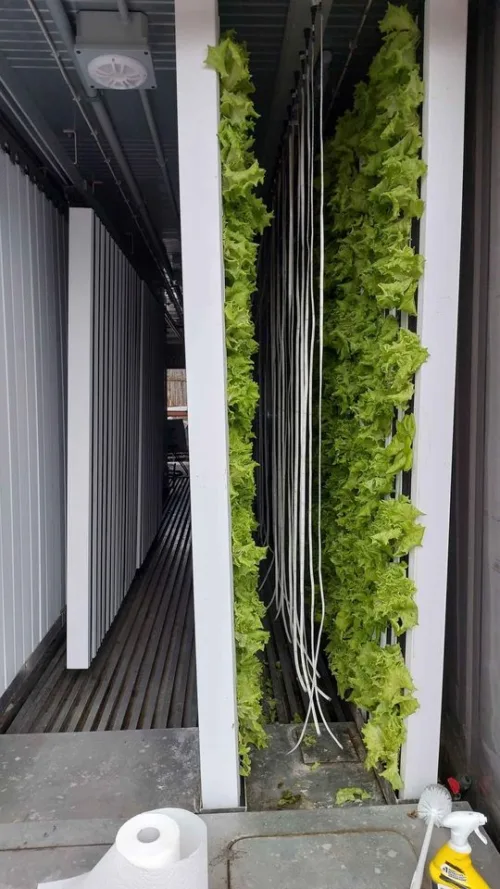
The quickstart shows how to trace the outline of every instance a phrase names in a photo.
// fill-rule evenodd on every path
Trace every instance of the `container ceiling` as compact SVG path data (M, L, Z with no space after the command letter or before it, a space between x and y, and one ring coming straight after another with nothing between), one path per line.
M57 30L45 0L0 0L0 65L8 63L11 81L32 100L70 162L76 165L98 202L102 205L142 269L152 261L114 179L118 179L130 199L119 168L107 149L105 160L80 113L47 42L44 26L73 85L82 93L72 59ZM165 245L174 271L180 278L180 236L178 212L178 171L176 106L174 0L131 0L129 10L146 13L149 23L149 38L158 90L147 92L175 195L175 204L166 188L138 92L106 91L101 95L156 230ZM219 0L221 31L234 30L238 38L247 42L256 90L255 99L260 118L256 133L257 154L269 171L273 169L286 115L294 73L310 15L310 3L299 0ZM380 41L377 25L386 10L386 0L351 0L344 2L324 0L325 48L332 55L327 72L328 89L332 95L342 78L334 110L341 110L355 83L364 76ZM0 113L14 124L19 134L40 154L39 141L30 124L30 118L7 93L5 82L0 76ZM78 10L114 10L113 0L62 0L73 30ZM168 308L177 325L182 321L174 302ZM98 129L90 102L84 104L90 120ZM407 5L416 13L421 6L421 0L411 0ZM70 200L75 194L66 188ZM117 10L117 29L121 25Z

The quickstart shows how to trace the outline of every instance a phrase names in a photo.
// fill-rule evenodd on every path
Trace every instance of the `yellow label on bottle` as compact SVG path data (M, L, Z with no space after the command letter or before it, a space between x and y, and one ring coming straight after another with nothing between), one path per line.
M462 871L458 871L453 867L446 863L441 866L441 876L445 878L465 885L467 881L467 877Z

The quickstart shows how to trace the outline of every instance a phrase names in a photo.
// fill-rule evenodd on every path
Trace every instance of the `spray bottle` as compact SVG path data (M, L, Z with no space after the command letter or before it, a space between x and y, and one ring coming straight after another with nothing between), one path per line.
M464 889L490 889L485 881L474 868L471 859L471 847L469 843L469 835L474 831L485 845L488 841L479 828L485 825L487 820L484 815L470 811L455 811L448 815L442 820L442 826L451 830L451 837L449 842L440 850L432 861L429 870L433 889L456 889L460 887Z

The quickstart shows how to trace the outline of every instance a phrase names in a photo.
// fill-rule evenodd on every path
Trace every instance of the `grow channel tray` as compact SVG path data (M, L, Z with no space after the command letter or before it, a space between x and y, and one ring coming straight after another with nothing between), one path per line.
M409 841L399 833L390 831L371 831L363 832L345 831L303 836L259 837L238 840L233 845L229 868L229 881L230 889L301 889L399 889L409 886L416 864L416 855Z

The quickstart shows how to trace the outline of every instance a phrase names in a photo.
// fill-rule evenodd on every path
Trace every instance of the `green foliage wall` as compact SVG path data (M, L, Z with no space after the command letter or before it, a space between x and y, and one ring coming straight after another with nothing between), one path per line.
M270 218L262 201L254 192L265 175L253 153L253 131L256 115L251 97L253 91L246 49L229 35L216 47L209 49L207 64L219 74L221 90L221 118L219 134L221 155L223 209L223 242L225 273L225 307L231 499L238 707L242 773L247 774L250 767L250 745L263 746L266 742L262 710L262 669L257 653L264 648L267 636L261 625L265 610L258 595L259 566L265 552L254 543L256 524L254 510L255 488L253 450L253 426L258 400L258 386L254 379L253 357L257 347L251 311L251 300L256 287L257 237L262 233Z
M400 325L400 312L414 315L417 284L423 269L423 260L411 246L412 221L420 217L423 208L418 183L426 168L420 158L422 144L419 115L423 89L416 53L420 38L419 29L405 7L390 6L380 26L384 42L370 69L368 81L357 86L353 108L340 119L333 139L324 149L327 197L324 419L324 504L323 508L324 564L328 593L328 654L342 694L371 714L364 731L369 766L378 766L396 789L399 785L399 752L405 736L404 719L417 708L413 684L398 644L381 648L379 638L389 624L397 637L417 623L414 583L407 577L406 557L411 549L422 542L423 530L416 507L404 496L395 494L395 476L411 467L415 423L411 408L414 375L427 356L416 335Z

